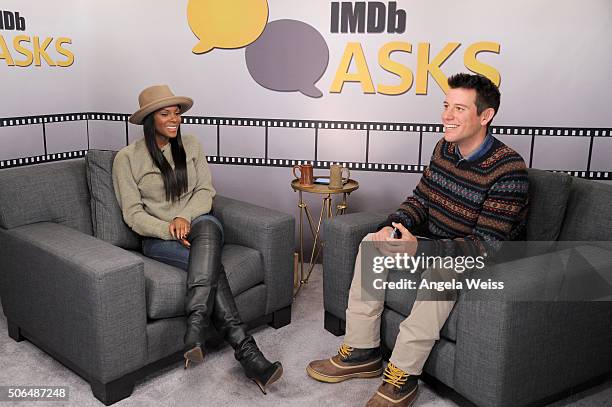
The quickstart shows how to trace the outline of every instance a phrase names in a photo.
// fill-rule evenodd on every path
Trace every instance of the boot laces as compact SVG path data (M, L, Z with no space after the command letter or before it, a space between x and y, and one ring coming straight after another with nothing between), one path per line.
M354 350L355 349L345 344L342 344L338 352L343 360L349 357L350 355Z
M383 382L389 383L399 389L402 385L406 384L407 379L409 375L399 368L394 365L393 363L389 362L385 370L384 375Z

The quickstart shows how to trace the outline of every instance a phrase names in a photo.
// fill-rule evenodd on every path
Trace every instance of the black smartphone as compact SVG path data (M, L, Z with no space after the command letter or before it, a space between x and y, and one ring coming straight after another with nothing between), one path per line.
M396 228L394 228L392 233L390 238L399 239L402 237L402 233Z

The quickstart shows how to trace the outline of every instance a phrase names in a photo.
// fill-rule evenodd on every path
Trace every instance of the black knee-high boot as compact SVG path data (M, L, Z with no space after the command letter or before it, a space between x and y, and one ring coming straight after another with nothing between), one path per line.
M282 364L278 361L273 363L266 359L258 347L252 336L247 336L235 349L235 357L243 367L246 376L255 382L263 393L266 394L266 387L279 379L282 375L283 371Z
M277 361L273 363L267 360L257 346L253 337L247 334L245 325L242 321L239 315L236 307L234 298L231 292L225 271L222 267L219 276L213 314L213 318L215 325L226 340L235 350L235 357L243 367L246 376L255 382L263 393L266 394L266 387L279 379L283 372L281 363Z
M185 347L185 368L191 362L201 362L203 358L202 345L211 333L211 315L213 311L218 280L221 269L221 257L222 237L221 232L215 223L205 220L194 224L188 236L191 247L189 257L189 264L187 272L187 293L185 306L187 317L187 328L184 339Z
M221 266L216 290L214 308L212 316L214 325L225 340L235 349L248 336L246 326L242 321L238 313L233 295L230 288L224 268Z

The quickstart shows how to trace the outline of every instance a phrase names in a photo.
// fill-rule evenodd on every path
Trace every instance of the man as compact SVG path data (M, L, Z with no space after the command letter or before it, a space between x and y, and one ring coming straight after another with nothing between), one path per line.
M449 89L444 102L441 118L444 125L444 137L436 145L431 160L413 194L380 226L378 231L365 237L363 241L371 241L383 253L394 253L398 243L412 245L411 255L423 251L433 254L449 254L448 249L485 255L506 240L519 240L523 238L528 205L528 181L525 163L520 155L490 134L489 126L499 107L500 95L498 88L485 76L460 73L448 79ZM424 301L417 291L417 297L410 314L401 324L393 352L384 373L383 382L366 406L411 406L417 396L418 378L436 340L455 303L454 298L438 301ZM316 380L333 383L356 377L377 377L383 372L380 345L380 321L385 301L362 300L361 271L361 259L358 253L346 313L346 337L337 355L329 359L313 361L307 367L308 374ZM432 241L425 244L417 233L427 235ZM395 228L402 234L400 238L391 237Z

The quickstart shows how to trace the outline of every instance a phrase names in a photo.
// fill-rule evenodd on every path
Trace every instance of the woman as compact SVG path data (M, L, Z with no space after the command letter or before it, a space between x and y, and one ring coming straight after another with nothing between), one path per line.
M181 115L193 106L193 99L174 95L166 85L148 87L139 94L140 109L128 119L133 124L143 125L144 137L119 151L113 165L113 177L115 192L126 223L143 238L142 251L147 257L187 270L187 286L186 303L187 327L184 339L185 347L185 369L192 362L200 362L204 359L203 344L218 331L235 350L235 357L242 365L247 376L256 382L265 395L266 386L281 378L282 370L280 362L271 363L263 355L240 319L221 260L223 232L221 223L210 213L215 192L211 182L211 175L204 155L196 138L192 136L180 136Z

